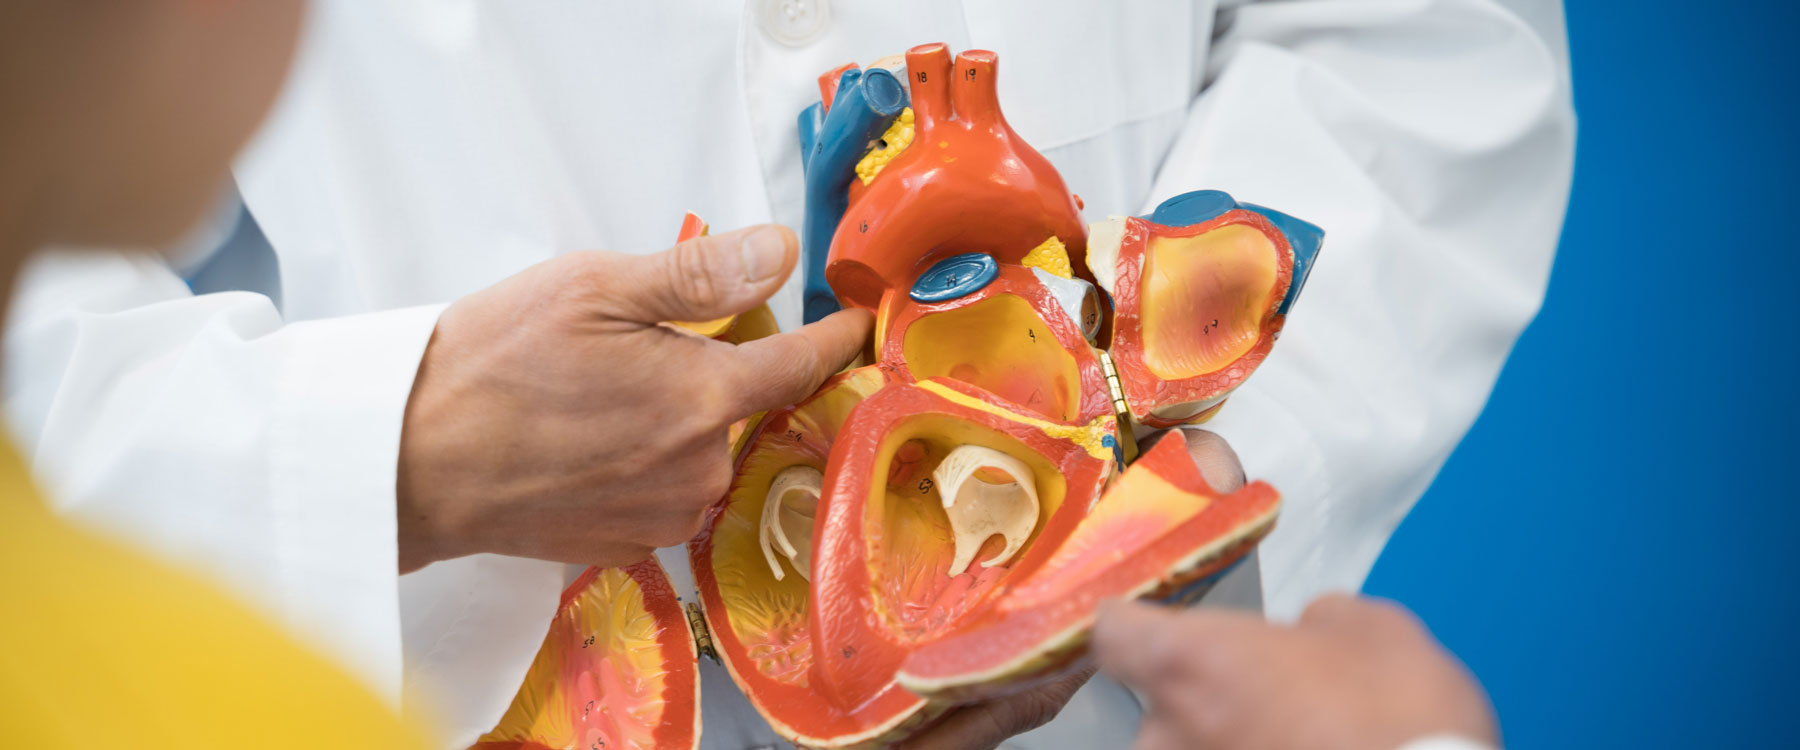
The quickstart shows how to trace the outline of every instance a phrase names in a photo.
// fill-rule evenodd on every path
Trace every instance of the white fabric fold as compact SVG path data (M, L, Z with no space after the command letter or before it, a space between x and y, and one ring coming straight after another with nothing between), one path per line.
M1326 228L1324 249L1273 353L1208 427L1229 439L1252 477L1270 480L1284 495L1282 518L1260 550L1266 603L1271 616L1290 619L1325 590L1357 590L1395 527L1415 503L1479 413L1511 347L1542 301L1572 176L1574 121L1561 23L1537 29L1490 0L1354 0L1251 4L1234 11L1215 45L1208 86L1196 101L1158 176L1145 212L1162 198L1200 187L1225 190L1238 199L1283 211Z
M401 678L394 492L399 434L411 384L440 308L422 307L287 325L263 295L241 292L194 296L156 256L100 251L59 251L36 260L26 271L23 292L13 303L6 341L6 400L12 426L59 510L160 552L225 584L397 703Z

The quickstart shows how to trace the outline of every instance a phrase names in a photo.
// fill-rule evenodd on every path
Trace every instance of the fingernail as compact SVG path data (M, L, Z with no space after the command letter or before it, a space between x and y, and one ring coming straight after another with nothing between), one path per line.
M786 244L780 230L774 227L764 227L749 234L743 239L740 249L745 279L753 283L763 280L777 272L784 260Z

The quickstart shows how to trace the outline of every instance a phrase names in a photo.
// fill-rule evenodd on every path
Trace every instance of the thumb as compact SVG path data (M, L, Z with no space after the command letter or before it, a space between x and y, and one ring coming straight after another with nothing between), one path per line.
M778 225L760 225L684 241L669 250L646 256L619 256L597 297L603 312L615 318L645 324L679 321L704 321L742 313L764 302L781 286L796 263L798 245L793 231Z
M1102 606L1093 633L1094 654L1099 668L1122 683L1149 692L1187 681L1189 689L1220 677L1219 672L1230 673L1244 660L1230 657L1244 653L1259 653L1272 628L1259 617L1240 612L1206 609L1182 611L1133 601L1116 601Z

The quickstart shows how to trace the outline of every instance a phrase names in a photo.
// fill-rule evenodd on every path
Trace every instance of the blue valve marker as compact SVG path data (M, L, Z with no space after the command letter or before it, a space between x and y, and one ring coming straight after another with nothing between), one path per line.
M910 295L913 300L924 303L942 302L960 298L983 288L997 277L999 269L995 258L985 253L966 253L942 259L925 271L913 284Z

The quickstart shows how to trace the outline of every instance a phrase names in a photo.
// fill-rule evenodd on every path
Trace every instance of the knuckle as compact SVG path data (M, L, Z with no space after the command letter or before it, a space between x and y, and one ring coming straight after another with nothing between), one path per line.
M708 460L703 463L696 475L695 494L695 504L705 508L725 495L730 488L734 476L730 464L721 457L715 460Z
M765 371L753 374L760 380L781 384L780 395L783 402L790 403L806 397L819 386L821 365L818 352L813 348L794 338L767 345L778 348L766 361Z
M602 567L621 567L641 562L653 556L655 549L648 546L632 544L624 546L616 555L616 559L606 560L609 564Z
M733 385L744 381L737 374L740 368L734 363L726 361L709 368L716 375L696 385L691 392L696 394L693 403L695 407L693 412L698 418L694 425L699 432L689 438L697 439L705 434L720 430L736 421L744 410L742 403L746 398L740 386Z
M560 280L559 288L575 292L606 288L612 277L611 271L619 257L616 253L592 250L571 252L558 257L551 262L557 266L553 278Z
M664 266L670 277L666 281L668 285L685 305L693 308L708 309L716 308L723 300L725 292L712 272L707 245L703 240L689 240L673 247L671 261Z
M1082 674L1063 679L1027 696L1025 703L1014 717L1015 733L1027 731L1046 725L1057 716L1068 702L1086 681L1088 675Z
M654 441L657 453L666 461L692 458L696 445L723 431L734 419L730 414L737 396L732 386L736 379L730 376L729 363L701 351L703 356L672 358L651 377L655 382L645 387L646 397L670 406L674 413L650 440Z
M664 465L672 480L668 487L670 512L686 513L695 509L704 509L714 504L730 490L735 478L735 471L722 433L715 433L706 439L699 441L688 441L678 449L684 457Z
M999 704L980 711L976 733L983 739L974 747L997 747L1001 741L1019 732L1017 713L1008 704Z
M658 548L676 546L684 543L691 539L699 532L704 516L704 512L696 512L690 509L685 509L680 512L666 514L651 532L646 534L645 541Z
M648 540L656 548L672 547L682 544L692 537L698 531L691 532L684 526L670 526L658 530L649 536Z
M691 515L689 522L679 543L684 543L689 540L700 534L706 524L707 514L704 510Z
M546 278L540 304L550 311L577 318L586 311L597 310L606 315L615 315L619 313L617 306L620 295L616 279L618 264L623 256L609 251L577 251L560 256L545 264Z
M671 525L657 532L649 541L657 548L662 548L678 546L693 538L698 532L698 522L690 523L684 521L679 524Z
M1053 702L1048 699L1038 698L1031 701L1026 707L1015 714L1012 729L1012 733L1021 733L1041 727L1053 720L1061 708L1063 703Z
M657 467L666 465L671 448L664 444L666 439L662 436L653 434L642 439L632 441L621 449L617 455L617 464L621 467L635 467L625 469L621 472L625 477L646 483L655 481L655 475L651 472Z

